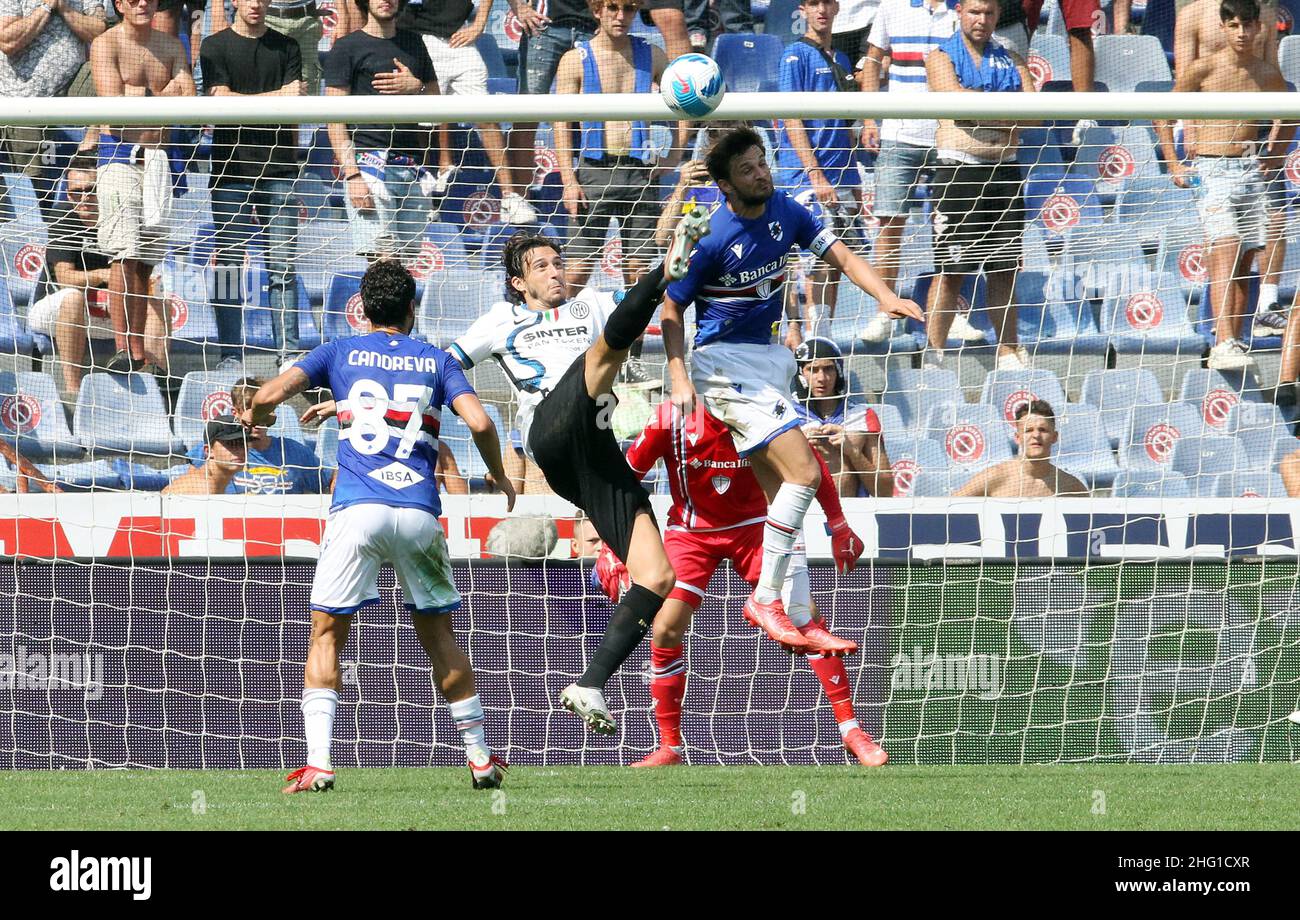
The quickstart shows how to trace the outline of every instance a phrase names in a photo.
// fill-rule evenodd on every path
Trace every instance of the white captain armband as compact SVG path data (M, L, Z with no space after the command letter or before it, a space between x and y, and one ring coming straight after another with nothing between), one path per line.
M808 246L808 250L818 257L823 257L826 252L839 240L831 229L827 228L822 230L811 242Z

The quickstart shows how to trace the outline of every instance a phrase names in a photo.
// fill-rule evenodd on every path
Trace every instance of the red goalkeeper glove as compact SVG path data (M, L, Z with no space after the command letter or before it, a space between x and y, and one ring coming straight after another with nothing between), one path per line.
M607 545L602 543L595 566L595 576L598 580L603 591L613 604L618 604L624 593L631 587L631 580L627 569Z
M852 530L844 517L840 517L832 522L828 522L832 546L832 554L838 571L842 574L850 572L855 568L857 561L863 554L865 547L863 541Z

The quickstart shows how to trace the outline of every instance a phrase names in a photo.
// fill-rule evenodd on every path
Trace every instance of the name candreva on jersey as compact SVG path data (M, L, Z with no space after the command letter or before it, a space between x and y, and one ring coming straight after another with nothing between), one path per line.
M374 367L389 371L419 372L437 374L438 370L436 359L431 356L393 355L364 350L351 350L347 356L346 363L351 366Z

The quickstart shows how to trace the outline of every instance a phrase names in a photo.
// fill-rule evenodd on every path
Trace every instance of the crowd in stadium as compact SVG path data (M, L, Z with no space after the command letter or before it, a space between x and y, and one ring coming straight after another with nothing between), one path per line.
M1300 372L1300 323L1288 322L1296 280L1286 253L1294 125L1040 123L788 120L757 124L781 187L867 257L893 289L923 305L925 324L879 314L828 266L801 260L788 283L791 319L781 334L797 355L805 430L850 495L1211 494L1210 474L1266 474L1266 489L1300 495L1300 458L1288 427ZM216 378L233 405L255 355L265 375L295 362L316 343L357 329L352 300L366 262L396 256L415 274L422 294L418 334L445 346L498 296L491 272L508 235L527 227L564 241L569 288L631 286L660 256L684 201L715 207L720 197L700 161L723 124L512 123L185 128L0 126L5 274L0 337L14 357L39 356L55 384L37 398L47 415L73 412L72 457L101 442L77 417L111 394L103 374L148 378L130 412L157 406L166 434L134 448L147 462L40 467L12 457L0 482L51 489L101 484L178 491L317 491L328 488L328 436L292 424L243 448L208 409ZM1287 90L1300 71L1300 44L1288 47L1293 1L964 0L964 13L943 0L458 0L235 0L231 4L148 0L0 0L0 94L8 96L247 96L651 92L669 60L695 49L716 57L732 90L807 92ZM1151 364L1116 370L1112 353L1134 334L1133 294L1089 286L1090 263L1155 262L1154 322L1140 327L1139 354L1206 352L1203 365L1174 383L1154 379ZM960 392L956 360L966 346L991 346L980 414L934 412ZM1152 430L1186 407L1197 416L1174 433L1204 449L1190 460L1151 449ZM662 368L638 346L621 382L646 405L662 387ZM1069 403L1048 355L1106 353ZM915 357L914 377L890 364L886 388L861 385L862 362L898 353ZM963 470L950 445L960 423L978 428L983 463ZM444 451L445 490L465 493L476 476L456 449ZM515 443L506 467L522 492L546 489ZM50 459L67 459L40 433L16 431L6 415L4 436ZM1126 238L1118 215L1144 201L1151 238ZM1174 220L1194 220L1196 272L1188 281L1189 249L1173 247ZM903 454L886 446L921 424L941 431ZM1036 381L1015 405L999 402L999 379ZM1256 358L1282 341L1278 379L1265 382ZM1078 296L1048 292L1065 263ZM1234 42L1248 44L1254 64L1244 69L1229 60ZM1229 435L1238 443L1211 469L1204 460ZM445 282L459 269L480 271L473 288ZM1089 301L1088 315L1063 316L1070 300ZM925 393L939 380L950 392L937 403ZM31 241L44 244L40 267L32 269ZM1107 159L1119 149L1128 159L1115 173ZM1050 222L1066 198L1067 227Z

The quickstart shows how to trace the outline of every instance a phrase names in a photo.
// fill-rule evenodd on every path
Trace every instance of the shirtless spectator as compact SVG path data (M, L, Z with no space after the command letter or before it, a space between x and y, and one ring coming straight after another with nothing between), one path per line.
M152 268L163 260L167 244L166 229L157 223L154 198L161 204L171 195L171 178L165 141L168 128L102 127L98 140L98 246L110 259L109 309L118 351L105 369L114 374L140 370L160 376L167 369L166 322L161 302L148 294ZM158 0L115 0L122 21L95 40L90 53L96 92L100 97L194 96L195 88L184 48L179 40L150 26Z
M1178 161L1171 122L1163 121L1155 123L1171 178L1179 187L1190 187L1194 173L1201 179L1199 206L1208 254L1208 267L1215 342L1207 366L1216 370L1245 370L1255 363L1241 337L1248 295L1250 264L1254 250L1264 247L1268 212L1268 180L1280 171L1295 129L1294 123L1274 121L1271 125L1246 120L1189 122L1188 127L1195 137L1193 166ZM1173 89L1177 92L1218 92L1287 91L1286 83L1277 67L1256 55L1255 49L1261 27L1258 0L1223 0L1219 14L1224 46L1212 55L1197 58L1180 70Z
M1043 400L1034 400L1016 410L1014 437L1019 449L1019 456L995 465L977 474L961 488L953 492L953 497L1029 498L1059 496L1086 497L1089 493L1087 487L1077 478L1055 466L1050 459L1052 449L1059 439L1052 407Z
M233 416L220 416L208 422L204 432L204 461L202 465L186 471L164 488L162 495L217 495L226 493L237 475L245 468L247 459L246 430Z

